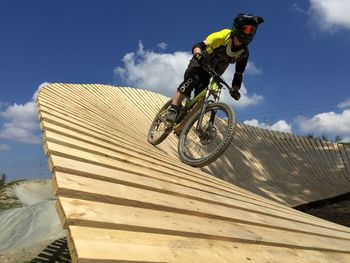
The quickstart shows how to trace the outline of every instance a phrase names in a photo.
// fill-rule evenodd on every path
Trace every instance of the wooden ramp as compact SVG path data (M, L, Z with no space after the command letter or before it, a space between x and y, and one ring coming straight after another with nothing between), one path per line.
M49 166L53 174L53 185L57 198L57 209L63 225L68 229L68 244L74 262L350 262L350 229L294 210L291 206L350 192L350 151L341 146L259 129L239 124L233 144L222 158L202 170L185 165L177 159L177 138L173 135L156 148L146 142L146 135L151 121L158 110L169 98L148 91L99 85L50 84L40 91L37 102L44 141L44 149L49 159Z

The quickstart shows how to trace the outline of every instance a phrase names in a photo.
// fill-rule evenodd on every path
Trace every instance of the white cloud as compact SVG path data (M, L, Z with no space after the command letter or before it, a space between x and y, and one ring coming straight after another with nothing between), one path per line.
M34 102L31 101L24 104L14 104L8 107L5 111L0 114L5 120L5 122L0 132L0 138L13 140L13 141L25 143L39 143L40 139L35 133L38 129L38 124L37 115Z
M192 56L192 54L188 52L183 52L179 51L174 53L157 53L153 51L145 50L141 41L140 40L138 50L135 52L127 53L123 59L124 66L115 68L114 71L117 77L127 85L134 87L150 90L172 97L175 93L178 86L183 80L183 75ZM250 95L243 84L240 91L242 95L240 101L234 103L227 91L223 93L222 100L239 107L245 107L258 104L264 99L263 96L255 94ZM224 77L230 85L234 71L234 67L229 67L224 76ZM250 70L256 73L260 71L252 64L250 64Z
M11 148L9 147L11 146L9 146L5 144L0 144L0 151L5 151Z
M239 91L241 95L240 101L236 101L232 99L227 90L223 92L221 96L221 100L226 103L238 108L246 108L248 107L257 105L264 101L264 97L255 93L251 94L248 94L248 91L243 81L241 88ZM235 67L234 65L230 65L222 76L229 85L231 84L231 81L235 71Z
M336 136L340 136L343 138L350 137L350 109L346 109L341 113L330 112L326 113L320 113L309 119L302 117L297 117L296 122L302 132L309 133L318 134L318 135L322 134Z
M345 101L337 105L337 107L339 107L341 109L350 108L350 98Z
M291 124L288 124L285 120L281 120L270 126L270 129L273 130L289 133L292 133L292 128Z
M176 52L172 54L168 53L156 53L152 51L144 50L141 40L139 43L139 48L136 53L134 52L128 53L123 57L124 66L116 68L114 71L117 76L128 85L139 88L150 90L164 94L168 96L173 96L177 87L182 80L184 72L191 57L190 53L184 52Z
M294 3L292 7L293 8L292 10L299 13L306 14L307 14L307 10L304 9L299 6L298 4Z
M164 42L159 43L157 46L161 49L163 50L167 49L167 44Z
M32 99L34 101L36 101L36 99L41 89L46 86L50 84L51 83L45 82L41 84L40 84L37 89L35 93L33 94Z
M244 124L265 129L273 130L283 132L290 133L291 135L292 131L292 127L290 123L289 125L285 120L280 120L275 123L271 125L267 123L258 123L260 122L256 119L251 119L253 120L247 120L243 122Z
M324 30L333 29L339 27L350 29L350 0L310 0L311 7L309 13L311 14L313 22L317 25Z
M346 136L348 137L342 137L342 138L341 142L350 142L350 136Z
M264 72L261 71L263 70L255 66L254 62L248 62L245 73L253 75L260 75Z
M0 138L5 139L11 140L20 143L25 143L34 144L41 143L41 139L39 134L39 126L36 107L35 102L36 97L39 91L44 85L40 85L37 90L34 94L31 101L21 104L14 103L14 104L7 107L5 111L0 112L0 116L6 120L0 130Z
M239 108L241 109L260 104L264 99L264 97L255 93L251 95L249 95L244 83L243 83L240 90L239 91L241 95L240 101L236 101L232 98L227 90L223 91L221 95L221 101L226 103L234 107Z

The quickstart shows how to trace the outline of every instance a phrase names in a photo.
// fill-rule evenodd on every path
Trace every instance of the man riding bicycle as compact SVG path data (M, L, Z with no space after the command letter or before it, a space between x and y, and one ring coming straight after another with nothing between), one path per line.
M193 45L192 50L193 56L184 75L184 80L177 89L176 95L172 98L172 103L165 117L167 121L174 123L180 110L181 103L185 97L189 97L192 91L195 90L195 96L208 86L210 78L210 74L201 66L209 63L219 75L222 75L230 64L236 63L234 76L232 82L232 90L230 90L230 94L235 100L239 100L241 96L239 92L249 55L248 45L254 38L258 25L264 22L263 18L259 16L255 16L251 14L239 14L234 18L232 30L228 29L224 29L220 31L211 34L203 41Z

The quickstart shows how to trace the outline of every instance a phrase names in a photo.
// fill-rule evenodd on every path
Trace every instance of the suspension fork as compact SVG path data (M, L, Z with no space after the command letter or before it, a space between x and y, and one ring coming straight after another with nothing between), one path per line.
M200 116L199 114L198 122L196 127L196 131L199 136L201 136L203 132L202 127L203 118L207 107L209 104L208 98L209 98L211 90L208 87L205 97L204 102L200 111ZM217 112L216 110L212 110L211 113L209 121L209 125L213 126ZM221 90L220 88L216 94L215 93L214 99L215 97L215 102L218 102L221 94Z
M212 112L211 110L211 113L209 121L209 125L211 125L211 127L214 123L215 118L217 113L217 110L213 110ZM221 94L221 88L216 95L215 98L215 102L218 102Z
M213 110L212 112L211 110L211 115L209 120L209 124L212 125L214 124L215 117L216 117L217 110Z
M197 135L198 133L200 137L203 132L202 127L203 118L205 113L205 109L206 109L209 103L208 99L210 94L210 90L208 89L207 89L205 97L205 99L201 108L197 124L196 129Z

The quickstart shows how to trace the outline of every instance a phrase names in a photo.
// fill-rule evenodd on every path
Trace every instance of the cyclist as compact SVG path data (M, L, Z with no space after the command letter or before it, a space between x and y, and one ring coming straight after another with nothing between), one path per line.
M211 34L203 41L193 45L192 50L193 56L184 75L184 80L179 86L165 117L168 122L175 122L182 102L185 97L189 97L192 91L195 90L195 96L208 86L210 78L209 73L201 65L210 64L219 75L223 74L230 63L236 63L234 76L232 82L232 90L230 90L230 94L235 100L239 100L241 96L239 92L243 78L243 74L247 64L249 54L248 45L253 39L257 29L258 25L264 22L262 17L249 14L239 14L234 18L232 30L228 29L224 29L220 31Z

